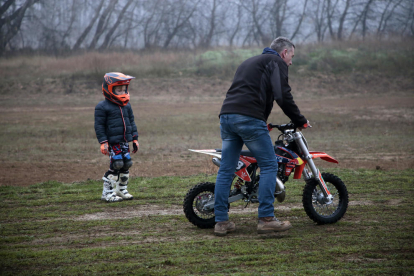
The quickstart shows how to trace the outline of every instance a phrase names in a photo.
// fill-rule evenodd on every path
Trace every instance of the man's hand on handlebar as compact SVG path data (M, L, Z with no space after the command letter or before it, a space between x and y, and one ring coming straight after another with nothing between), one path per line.
M312 127L309 122L309 121L308 119L307 123L305 123L302 127L298 127L299 131L302 131L303 129L310 128Z
M271 124L267 124L267 127L269 132L272 131L273 127L273 125Z

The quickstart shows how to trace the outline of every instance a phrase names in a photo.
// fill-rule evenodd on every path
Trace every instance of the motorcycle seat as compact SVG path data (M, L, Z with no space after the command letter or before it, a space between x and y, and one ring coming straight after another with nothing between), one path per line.
M241 155L250 157L254 157L253 153L252 153L248 150L242 150L240 154ZM222 150L220 149L216 149L217 152L222 152Z

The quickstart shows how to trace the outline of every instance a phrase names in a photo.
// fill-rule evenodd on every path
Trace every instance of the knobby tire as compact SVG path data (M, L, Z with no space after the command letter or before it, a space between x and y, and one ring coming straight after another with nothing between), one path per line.
M214 211L208 213L209 217L205 218L201 217L198 213L195 206L194 206L198 196L204 193L204 192L209 193L214 195L215 183L206 182L198 184L191 189L189 191L186 195L184 200L183 207L184 212L186 217L191 223L200 228L214 228L215 224L215 220Z
M316 202L315 197L316 191L319 191L316 193L321 193L317 179L311 179L307 180L303 192L303 197L302 202L306 213L312 220L318 224L331 224L336 222L341 219L344 215L347 209L348 205L348 192L345 185L340 178L332 174L326 173L322 173L322 177L327 185L335 188L334 191L330 191L333 195L339 199L336 205L338 206L330 206L322 204ZM320 212L316 209L325 210L329 210L329 208L332 208L332 213L327 215Z

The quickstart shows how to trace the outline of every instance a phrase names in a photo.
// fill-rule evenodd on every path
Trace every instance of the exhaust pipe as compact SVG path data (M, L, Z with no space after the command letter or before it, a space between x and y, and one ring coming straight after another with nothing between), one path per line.
M275 196L278 202L283 202L285 198L285 187L282 181L281 181L278 176L276 179L276 187Z
M214 164L219 167L220 167L221 163L221 159L220 159L216 157L212 158L213 165Z

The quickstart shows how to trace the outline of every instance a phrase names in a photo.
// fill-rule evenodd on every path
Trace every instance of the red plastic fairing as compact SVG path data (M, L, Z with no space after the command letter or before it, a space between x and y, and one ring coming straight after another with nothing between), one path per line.
M242 156L242 160L243 159L251 163L257 163L257 160L253 157L246 156Z
M241 179L245 181L250 182L251 180L250 176L247 171L247 167L251 164L250 162L244 159L244 158L248 159L247 158L246 156L242 156L245 158L240 157L239 160L239 165L241 160L242 163L244 163L243 166L240 167L240 169L236 169L236 173L235 174L241 178Z
M309 153L311 154L313 158L311 159L320 158L325 161L333 163L339 163L338 161L327 154L323 152L310 151ZM294 175L294 179L300 179L304 168L307 163L308 162L304 159L303 161L304 163L298 166L296 166Z
M311 159L320 158L328 162L335 163L339 163L338 161L327 154L323 152L310 151L309 153L314 157Z
M303 169L304 169L306 164L307 164L307 161L304 160L304 163L302 165L296 166L294 174L294 179L300 179L302 175Z

